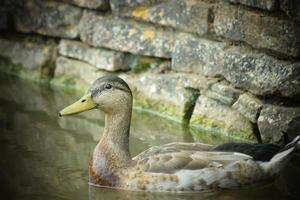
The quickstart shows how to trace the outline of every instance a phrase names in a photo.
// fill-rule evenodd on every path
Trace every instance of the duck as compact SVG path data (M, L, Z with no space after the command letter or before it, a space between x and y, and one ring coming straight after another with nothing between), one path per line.
M160 192L179 192L206 191L224 189L234 189L249 185L253 185L273 180L278 175L280 170L286 164L292 153L300 144L300 136L295 137L292 141L279 150L274 147L272 155L262 159L256 159L251 155L241 152L234 151L237 149L242 149L243 145L225 145L219 147L212 145L200 143L172 143L159 146L154 146L148 149L133 158L129 151L129 139L133 97L132 91L126 82L118 76L109 75L96 79L86 94L77 101L59 112L59 116L64 116L71 115L94 109L97 109L105 113L105 126L100 140L93 151L89 165L89 184L95 186L112 188L126 190Z

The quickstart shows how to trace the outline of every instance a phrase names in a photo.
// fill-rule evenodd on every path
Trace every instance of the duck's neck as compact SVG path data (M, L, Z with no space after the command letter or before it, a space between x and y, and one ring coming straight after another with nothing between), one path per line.
M102 150L106 151L105 153L116 158L119 163L117 164L124 166L124 165L128 165L131 161L131 157L129 151L129 133L131 118L131 106L130 109L125 109L120 112L112 114L106 114L105 121L105 126L103 135L99 143L99 146L100 144Z

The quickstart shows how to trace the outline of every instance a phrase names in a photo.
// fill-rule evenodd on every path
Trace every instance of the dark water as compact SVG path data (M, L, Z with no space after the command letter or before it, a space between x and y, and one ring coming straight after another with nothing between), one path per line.
M158 200L185 199L189 200L198 199L242 200L251 199L285 199L272 184L240 190L228 191L222 191L214 193L191 193L187 194L153 193L120 191L109 189L97 188L88 185L88 178L87 169L89 158L93 149L100 137L104 124L104 116L98 111L92 111L72 117L58 118L57 111L77 99L81 95L25 81L21 81L15 78L0 74L0 185L0 199L107 199L111 200L122 199L136 199L143 200L154 199ZM135 155L151 146L177 141L183 141L190 142L194 141L195 131L186 130L177 124L160 118L135 111L133 115L133 120L131 130L131 153ZM220 143L228 141L228 139L211 134L199 134L196 139L206 143Z

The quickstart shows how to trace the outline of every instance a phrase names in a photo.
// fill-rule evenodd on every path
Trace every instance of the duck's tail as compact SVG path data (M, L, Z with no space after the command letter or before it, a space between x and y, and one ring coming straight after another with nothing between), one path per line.
M292 141L286 145L276 154L272 157L270 161L262 163L263 168L269 173L272 175L275 175L279 173L281 169L282 169L289 159L291 154L297 147L300 148L300 135L297 135Z

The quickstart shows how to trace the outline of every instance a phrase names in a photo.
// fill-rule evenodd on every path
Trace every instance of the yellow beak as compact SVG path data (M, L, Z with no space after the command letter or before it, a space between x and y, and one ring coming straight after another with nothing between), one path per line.
M85 95L80 99L74 103L60 111L59 114L59 116L62 116L74 114L89 110L90 110L96 107L96 104L92 101L91 94L89 93Z

